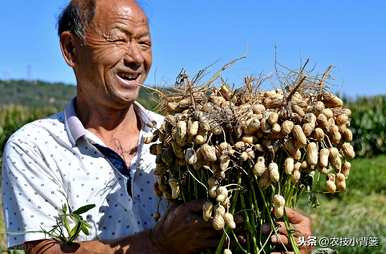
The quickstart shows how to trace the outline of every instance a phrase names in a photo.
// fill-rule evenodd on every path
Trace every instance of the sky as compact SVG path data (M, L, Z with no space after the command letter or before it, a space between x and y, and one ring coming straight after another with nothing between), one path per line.
M153 66L146 83L159 85L172 84L182 68L186 69L192 76L202 68L214 64L210 70L215 71L231 60L241 56L247 56L222 74L225 80L236 85L240 83L245 75L272 74L275 69L275 54L278 63L295 70L308 58L316 74L321 73L330 65L334 65L333 78L330 85L334 91L350 96L386 94L386 1L324 0L263 1L253 0L228 1L224 0L142 0L141 2L149 18L153 44ZM62 8L67 4L67 0L15 0L2 2L2 10L0 16L0 79L35 79L75 84L73 72L64 62L60 52L56 30L56 20Z

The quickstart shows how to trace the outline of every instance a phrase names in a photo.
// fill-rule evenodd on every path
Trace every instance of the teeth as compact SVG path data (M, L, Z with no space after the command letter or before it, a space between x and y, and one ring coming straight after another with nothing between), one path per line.
M128 80L136 79L138 76L138 74L129 74L123 73L119 75L125 79L130 79Z

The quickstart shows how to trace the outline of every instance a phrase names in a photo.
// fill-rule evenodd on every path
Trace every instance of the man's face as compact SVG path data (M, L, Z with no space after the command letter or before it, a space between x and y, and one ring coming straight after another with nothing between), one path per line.
M106 106L119 107L124 107L137 98L140 87L144 82L151 66L152 59L150 34L147 19L143 12L134 1L128 0L97 0L96 13L94 19L88 27L85 36L85 45L79 45L78 49L78 59L75 69L76 74L82 95L87 97L89 101L98 102Z

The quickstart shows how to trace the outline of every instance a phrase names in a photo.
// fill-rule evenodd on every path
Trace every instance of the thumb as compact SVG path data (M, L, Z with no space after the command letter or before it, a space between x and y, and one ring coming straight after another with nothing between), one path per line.
M306 217L302 214L294 209L287 207L285 207L285 212L287 216L290 223L293 224L298 224L302 222L302 221L306 219Z

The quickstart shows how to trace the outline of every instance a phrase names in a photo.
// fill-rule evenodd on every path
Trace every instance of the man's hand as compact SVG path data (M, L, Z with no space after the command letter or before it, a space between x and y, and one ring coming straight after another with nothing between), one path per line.
M219 241L222 231L215 231L210 222L205 222L202 218L202 206L204 202L203 200L196 200L181 205L171 209L167 215L162 218L152 231L152 239L154 243L162 253L180 254L181 253L194 253L209 248L216 247Z
M293 234L297 243L299 237L303 236L306 238L312 235L311 219L297 211L293 209L285 207L285 211L289 221L294 230ZM289 241L287 229L286 228L284 222L277 222L278 227L279 226L277 235L272 235L271 242L278 245L285 245L288 250L292 250L290 241ZM300 252L304 254L310 253L312 250L312 246L299 246ZM279 254L282 252L274 252L271 254Z
M202 220L202 206L205 201L197 200L176 207L170 210L168 214L162 218L152 230L148 231L144 231L134 235L111 241L93 241L79 242L71 246L64 246L54 240L42 240L25 243L26 252L32 254L56 254L71 253L88 254L131 253L135 254L139 253L144 254L152 253L163 254L169 254L192 253L212 247L216 247L223 231L215 231L210 223Z

